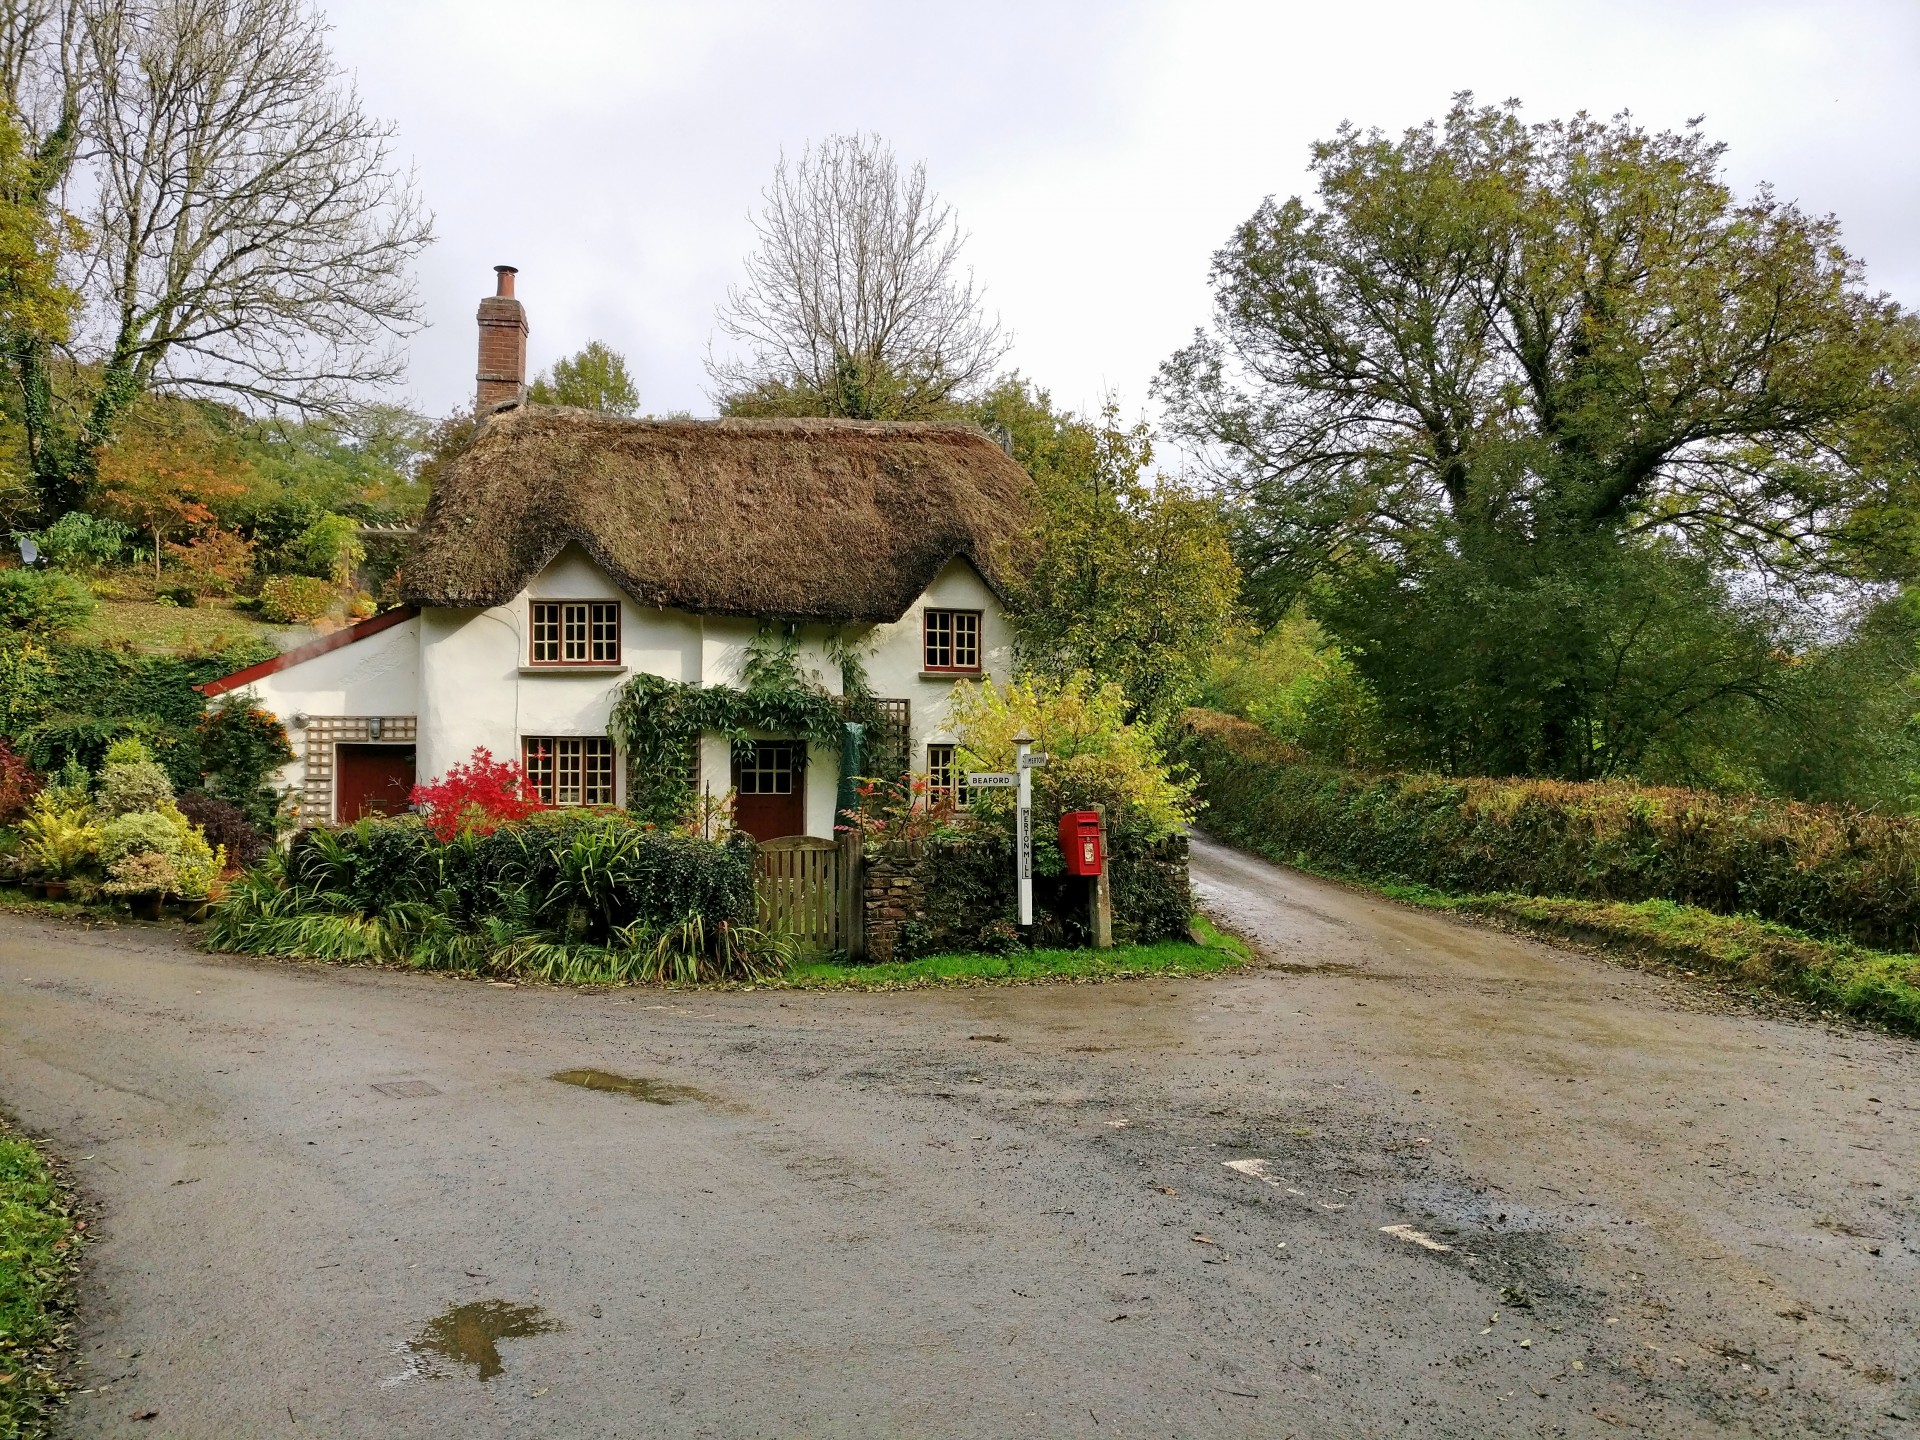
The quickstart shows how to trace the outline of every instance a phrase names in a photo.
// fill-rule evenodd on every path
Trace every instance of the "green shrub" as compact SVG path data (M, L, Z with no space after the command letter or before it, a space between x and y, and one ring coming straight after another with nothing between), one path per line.
M306 623L326 615L338 600L338 588L330 581L308 576L273 576L262 584L257 606L258 613L270 623L283 624Z
M1402 881L1465 894L1505 893L1609 901L1668 900L1729 916L1750 915L1819 936L1846 939L1880 950L1913 952L1920 942L1920 819L1874 815L1846 808L1613 783L1451 778L1421 774L1371 774L1315 765L1252 724L1213 712L1191 710L1184 721L1184 753L1199 775L1211 831L1225 840L1282 862L1300 861L1366 879Z
M122 558L134 533L132 528L118 521L94 516L82 511L69 511L34 537L46 562L61 569L92 571L114 564Z
M199 728L206 700L193 687L278 653L269 642L254 642L199 656L142 657L99 646L23 644L0 634L0 732L11 736L15 747L42 774L58 771L70 760L89 770L99 768L108 745L119 738L138 735L178 789L198 785L201 777Z
M271 834L279 818L281 796L269 784L281 767L296 758L285 728L275 716L259 707L250 691L225 694L198 724L199 757L208 792L236 805L254 827Z
M363 820L341 831L308 830L237 885L218 909L210 939L218 948L339 958L394 958L424 968L474 969L575 982L660 979L749 978L781 967L790 948L756 930L752 841L740 836L721 843L658 831L621 813L549 812L483 836L465 834L443 843L416 817Z
M173 799L174 790L167 772L149 758L131 762L108 762L102 770L94 801L102 816L110 819L140 812L152 812Z
M57 570L17 568L0 569L0 634L43 640L57 639L79 628L95 609L95 599L83 581Z
M73 1284L83 1239L73 1206L39 1152L0 1118L0 1374L0 1436L34 1440L52 1434L61 1388L58 1351L72 1323Z
M359 537L357 521L343 515L328 512L314 520L288 547L305 575L325 579L337 587L345 584L365 555L365 549Z
M143 810L119 815L100 826L97 851L100 861L109 867L129 856L150 854L177 855L182 847L181 829L167 816L154 810Z

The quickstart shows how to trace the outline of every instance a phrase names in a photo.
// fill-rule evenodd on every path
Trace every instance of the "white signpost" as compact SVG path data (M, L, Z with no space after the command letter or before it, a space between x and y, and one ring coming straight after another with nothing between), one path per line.
M1049 756L1031 752L1032 737L1023 731L1015 737L1017 785L1017 884L1019 924L1025 928L1033 924L1032 886L1031 785L1031 771L1045 764Z
M1032 925L1031 804L1030 771L1044 766L1050 757L1045 752L1031 753L1032 737L1024 733L1015 737L1017 755L1015 772L973 772L964 776L964 783L971 788L1015 788L1017 825L1016 851L1018 906L1019 922L1023 927Z

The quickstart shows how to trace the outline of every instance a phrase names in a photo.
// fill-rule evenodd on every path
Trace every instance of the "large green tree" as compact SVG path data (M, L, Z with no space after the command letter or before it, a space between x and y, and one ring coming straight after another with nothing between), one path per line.
M1157 725L1195 698L1212 652L1224 637L1237 602L1239 578L1219 508L1211 498L1168 476L1151 474L1152 440L1145 424L1126 425L1111 400L1096 421L1054 410L1048 396L1015 376L1004 380L978 403L973 418L1007 437L1013 452L1034 477L1035 521L1033 553L1011 598L1023 666L1060 681L1080 672L1118 684L1126 695L1130 718Z
M1810 216L1763 188L1743 200L1722 179L1722 150L1696 128L1652 134L1624 117L1523 124L1515 107L1480 107L1462 95L1446 118L1395 137L1346 127L1314 149L1317 201L1265 202L1214 258L1215 324L1166 363L1156 384L1175 432L1213 458L1236 495L1237 542L1254 601L1273 619L1305 595L1377 690L1388 718L1428 760L1456 767L1592 775L1632 768L1681 730L1727 707L1765 702L1777 682L1778 594L1863 565L1898 568L1899 523L1862 527L1859 515L1913 476L1914 452L1889 416L1915 373L1916 328L1894 303L1869 291L1832 218Z
M591 340L575 355L556 361L549 371L537 376L529 388L528 398L535 403L577 407L630 418L639 408L639 394L622 355L598 340Z

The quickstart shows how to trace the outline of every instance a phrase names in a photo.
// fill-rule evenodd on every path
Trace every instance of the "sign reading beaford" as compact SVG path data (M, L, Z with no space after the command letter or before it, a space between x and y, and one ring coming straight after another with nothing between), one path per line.
M975 772L964 777L964 782L968 787L991 788L1013 788L1017 782L1017 776L1010 772Z

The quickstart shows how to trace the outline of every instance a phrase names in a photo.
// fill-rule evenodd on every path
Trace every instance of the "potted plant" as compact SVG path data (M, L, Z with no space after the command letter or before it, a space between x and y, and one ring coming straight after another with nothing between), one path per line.
M35 802L20 825L23 855L37 875L33 886L39 894L54 899L64 899L72 876L93 858L98 840L98 830L91 824L84 809L69 808L44 792Z
M112 864L109 878L104 887L106 893L126 900L135 918L145 920L159 920L166 898L180 893L180 877L176 857L157 850L127 854Z

